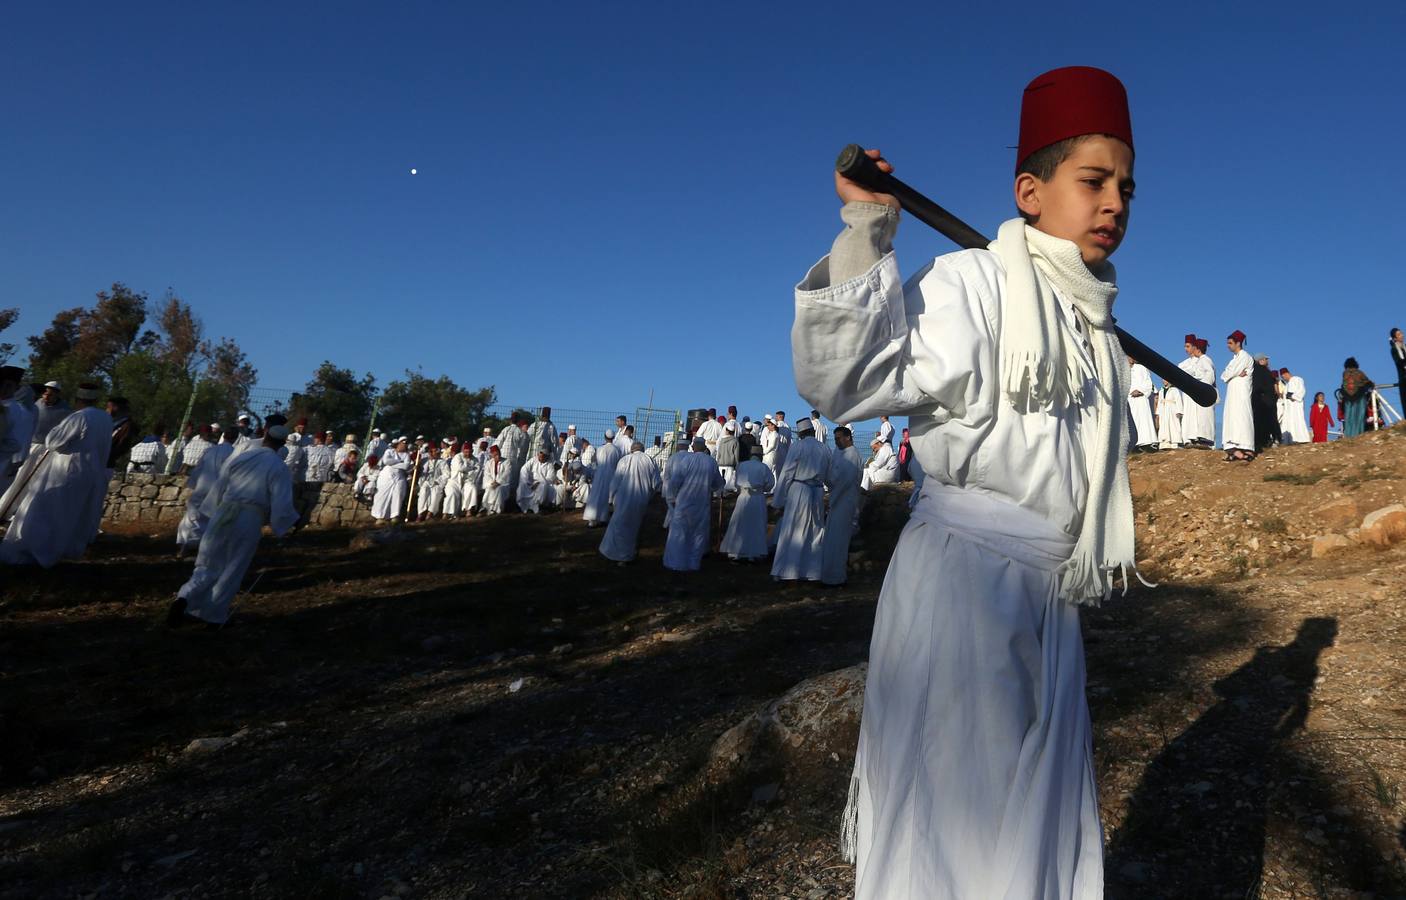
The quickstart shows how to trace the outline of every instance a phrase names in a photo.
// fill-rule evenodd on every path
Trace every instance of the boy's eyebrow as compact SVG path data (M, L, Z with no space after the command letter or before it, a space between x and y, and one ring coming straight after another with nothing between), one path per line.
M1096 173L1105 177L1110 177L1115 174L1113 170L1103 167L1086 165L1078 167L1080 171L1086 170ZM1130 177L1124 179L1120 182L1120 186L1131 191L1135 189L1135 180Z

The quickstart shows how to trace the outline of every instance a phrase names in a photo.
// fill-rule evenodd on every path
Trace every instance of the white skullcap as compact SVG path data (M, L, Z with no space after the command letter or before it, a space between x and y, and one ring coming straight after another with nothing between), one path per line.
M731 420L726 423L725 427L725 431L732 433L736 432L736 420Z
M250 416L247 414L241 414L237 417L237 421L250 421Z
M615 436L615 432L613 428L607 428L604 432L604 438L608 440L612 440Z
M398 437L397 437L393 443L408 442L408 438L403 435Z
M764 415L764 420L769 421L772 419L772 415L768 413Z
M61 383L55 380L53 381L49 381L44 384L44 388L50 388L58 390L61 390Z
M568 427L568 431L572 431L576 430L576 426L573 424L569 424Z

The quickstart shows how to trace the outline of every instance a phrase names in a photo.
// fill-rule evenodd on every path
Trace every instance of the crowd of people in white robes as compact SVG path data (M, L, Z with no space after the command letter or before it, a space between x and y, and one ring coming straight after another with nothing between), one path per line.
M1226 338L1231 360L1218 372L1209 352L1209 340L1188 333L1184 339L1185 359L1177 366L1200 382L1217 387L1217 404L1203 407L1164 380L1158 389L1147 369L1129 357L1129 405L1132 451L1139 452L1188 448L1213 450L1217 445L1216 406L1223 405L1220 445L1229 460L1249 460L1269 446L1327 440L1327 433L1311 434L1308 426L1306 382L1286 368L1270 369L1268 355L1252 356L1246 348L1247 337L1239 329Z

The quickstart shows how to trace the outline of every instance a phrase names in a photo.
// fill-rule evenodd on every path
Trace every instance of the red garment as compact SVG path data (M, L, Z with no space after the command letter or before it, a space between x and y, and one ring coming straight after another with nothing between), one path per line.
M1328 430L1334 423L1329 407L1325 404L1321 406L1315 404L1311 407L1310 422L1312 433L1312 443L1328 442Z

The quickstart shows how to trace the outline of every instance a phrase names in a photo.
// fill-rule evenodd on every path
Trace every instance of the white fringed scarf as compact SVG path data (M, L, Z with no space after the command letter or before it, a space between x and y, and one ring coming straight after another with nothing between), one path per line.
M1135 567L1132 502L1127 469L1129 367L1115 332L1111 309L1118 290L1115 269L1108 263L1097 277L1086 266L1075 243L1044 234L1018 218L1003 223L990 247L1004 265L1007 283L998 353L1002 390L1017 411L1025 413L1074 404L1091 407L1097 427L1094 444L1085 447L1089 488L1080 533L1070 560L1060 568L1060 595L1075 604L1096 605L1111 593L1113 571L1122 570L1126 587L1126 567ZM1079 352L1076 335L1062 325L1056 293L1070 302L1086 325L1096 371L1088 372ZM1096 396L1085 399L1084 385L1093 384Z

